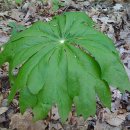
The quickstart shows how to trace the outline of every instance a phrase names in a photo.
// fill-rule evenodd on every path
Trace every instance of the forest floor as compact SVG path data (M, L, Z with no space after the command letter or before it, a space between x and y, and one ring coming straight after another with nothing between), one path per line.
M45 21L49 21L54 15L62 13L68 11L84 11L96 22L99 29L101 31L110 37L114 42L116 47L120 54L121 59L124 64L127 73L130 79L130 1L123 1L119 0L115 1L110 0L106 1L102 1L98 2L94 0L68 0L62 7L61 5L53 7L50 3L42 3L41 1L33 0L28 0L20 4L16 4L15 1L9 2L2 0L0 0L0 46L8 41L11 35L15 35L15 33L19 32L31 26L35 22L39 20ZM111 111L107 108L103 108L100 102L101 101L97 101L97 111L95 117L90 117L86 120L81 117L77 117L74 108L69 116L67 121L63 124L62 124L56 107L53 107L51 116L49 120L41 120L34 123L32 120L32 114L30 110L28 110L22 115L20 114L19 109L19 102L17 96L15 98L9 106L7 97L10 91L10 86L8 78L8 66L5 64L0 70L0 130L130 130L130 92L125 92L123 95L118 89L114 89L111 85L112 98Z

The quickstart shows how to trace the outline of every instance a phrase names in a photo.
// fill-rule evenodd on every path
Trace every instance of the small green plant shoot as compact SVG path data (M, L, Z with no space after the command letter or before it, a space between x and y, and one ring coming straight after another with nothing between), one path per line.
M12 28L11 34L12 36L16 34L21 31L25 30L27 28L22 25L19 25L14 22L9 22L8 26Z
M9 75L11 86L11 91L9 97L10 102L14 97L17 91L20 95L19 104L20 102L20 109L22 113L28 108L32 108L34 115L34 119L37 120L45 118L53 105L57 105L61 119L64 121L66 120L71 109L72 104L75 104L77 114L82 115L85 119L89 116L94 116L96 109L96 94L99 97L103 105L110 108L111 102L111 94L109 84L123 92L126 90L130 90L130 85L129 80L122 63L121 63L119 55L112 41L106 36L97 30L93 27L94 23L84 12L67 12L63 14L56 16L49 22L37 22L29 28L11 37L10 41L3 46L3 50L0 54L0 65L6 62L10 63L9 64ZM20 65L20 68L18 74L14 76L13 70Z

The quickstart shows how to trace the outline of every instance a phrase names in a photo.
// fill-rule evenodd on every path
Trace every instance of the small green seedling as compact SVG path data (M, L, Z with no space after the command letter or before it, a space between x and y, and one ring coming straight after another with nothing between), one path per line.
M14 1L18 4L21 4L23 0L16 0Z
M13 36L8 43L3 46L3 50L0 54L0 65L6 62L10 63L9 64L9 76L11 84L11 92L9 96L10 102L14 97L17 91L20 95L19 104L20 102L20 109L22 113L28 108L32 108L34 115L35 120L41 119L46 117L48 113L52 106L56 104L58 108L62 121L66 120L71 109L72 104L75 104L77 114L82 116L86 118L95 114L96 108L96 94L99 97L103 105L110 108L111 102L111 94L109 86L110 85L117 88L123 92L126 90L130 90L130 84L127 75L123 66L120 60L119 55L117 51L114 46L113 42L108 37L94 29L93 25L94 25L93 21L83 12L70 12L57 16L56 16L49 22L37 22L29 28ZM13 72L14 68L20 66L21 66L17 75L14 75Z
M11 35L12 36L18 33L19 32L20 32L26 29L26 27L22 25L20 25L15 22L9 22L8 26L12 28Z
M65 6L63 2L61 2L58 0L52 0L52 9L53 11L57 11L60 7L61 6Z

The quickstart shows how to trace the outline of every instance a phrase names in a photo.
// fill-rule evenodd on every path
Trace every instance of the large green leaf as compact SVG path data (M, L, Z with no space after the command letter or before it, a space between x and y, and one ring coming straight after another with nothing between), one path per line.
M85 117L95 114L96 108L96 93L101 101L103 105L110 108L111 100L111 95L109 85L111 85L123 91L130 90L130 84L128 78L112 41L108 37L101 33L97 31L93 28L94 23L85 13L81 12L70 12L54 17L52 21L46 23L44 22L38 22L33 25L28 29L13 36L7 44L3 46L4 49L0 55L0 66L5 62L9 62L10 66L9 71L10 80L12 84L11 92L9 98L11 101L18 90L20 93L20 104L21 112L25 112L26 108L31 107L34 113L35 119L45 118L54 103L58 106L60 115L63 121L65 121L71 109L72 102L75 104L78 115L82 115ZM13 72L14 68L20 66L21 66L17 75L14 77Z

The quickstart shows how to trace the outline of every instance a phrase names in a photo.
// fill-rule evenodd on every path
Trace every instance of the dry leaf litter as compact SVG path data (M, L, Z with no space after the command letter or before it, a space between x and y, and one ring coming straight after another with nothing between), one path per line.
M117 49L120 53L121 58L130 79L130 0L107 0L109 1L101 0L90 0L86 1L82 0L75 0L77 1L71 0L65 1L65 6L60 8L55 12L51 10L51 3L50 1L43 3L39 1L33 0L27 0L20 5L15 3L13 0L10 5L10 1L6 2L0 0L0 45L4 44L10 39L11 33L15 28L8 25L12 22L18 25L26 26L24 27L28 28L32 24L38 20L47 21L51 20L52 16L59 14L66 11L85 11L97 24L97 28L110 37L114 42ZM111 86L112 98L111 110L107 109L108 108L103 108L99 100L97 100L97 111L95 117L90 117L86 120L83 119L83 117L77 117L74 106L72 106L72 111L69 116L65 124L62 124L59 116L57 107L55 106L53 107L51 112L45 120L41 120L36 122L33 121L33 116L32 111L28 109L23 115L20 114L19 109L18 103L19 94L16 94L15 98L9 106L7 97L10 91L10 86L8 78L8 64L6 63L0 69L0 130L130 130L130 91L123 94L117 89L116 89ZM17 73L17 67L16 70Z

